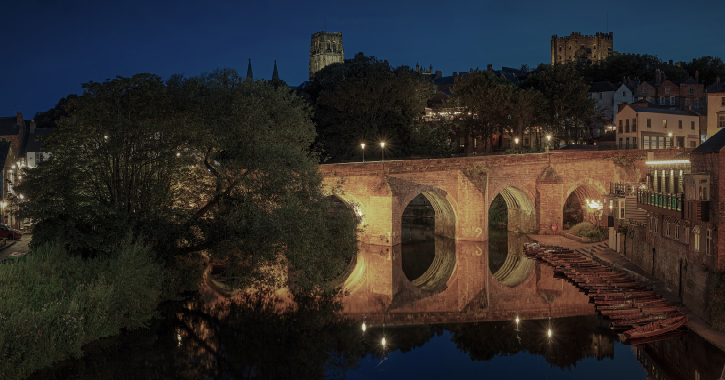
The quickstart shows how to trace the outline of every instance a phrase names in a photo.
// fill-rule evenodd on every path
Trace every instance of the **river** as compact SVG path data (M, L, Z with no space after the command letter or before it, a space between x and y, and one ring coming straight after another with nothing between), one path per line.
M246 304L205 304L198 295L190 295L183 301L168 303L159 307L159 318L151 322L148 328L131 331L87 345L84 358L65 362L35 374L30 379L337 379L438 379L447 378L533 379L719 379L725 363L724 353L693 333L639 346L624 345L591 308L582 308L578 315L559 318L540 317L525 319L490 320L497 315L488 304L486 321L450 323L445 319L460 320L449 314L439 316L435 323L407 324L403 317L369 321L359 315L343 315L335 303L322 302L279 313L273 305L262 298L248 299ZM430 227L406 225L403 232L402 264L404 273L411 281L424 273L435 257L435 238ZM494 277L508 281L507 267L526 237L501 230L490 230L488 266ZM530 271L539 285L537 297L550 300L549 315L553 314L551 298L580 296L577 289L558 289L565 280L545 278L554 275L539 261ZM524 305L542 301L528 298L512 300ZM511 284L511 289L528 285L519 281Z

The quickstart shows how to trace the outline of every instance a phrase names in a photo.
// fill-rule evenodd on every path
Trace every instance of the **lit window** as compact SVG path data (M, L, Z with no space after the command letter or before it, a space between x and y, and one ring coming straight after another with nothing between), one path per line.
M699 226L695 226L693 229L694 251L699 251L700 247L700 231Z
M721 128L725 128L725 115L719 115L718 118L718 127Z
M651 119L647 119L647 128L651 128Z
M667 121L665 118L663 121L663 128L667 128Z

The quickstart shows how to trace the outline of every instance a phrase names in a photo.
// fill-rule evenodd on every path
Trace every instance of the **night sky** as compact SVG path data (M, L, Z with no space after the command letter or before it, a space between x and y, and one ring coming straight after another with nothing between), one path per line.
M607 31L607 10L609 14L609 31L614 32L614 50L623 53L649 53L666 60L685 61L705 55L725 57L725 0L709 0L684 3L680 1L638 2L628 1L498 1L494 2L394 1L203 1L65 1L5 0L0 7L0 32L3 48L0 61L0 116L14 116L16 105L27 119L54 106L60 98L71 93L81 94L81 83L145 72L157 74L165 78L174 72L192 76L221 67L236 68L243 76L251 57L255 78L270 79L276 58L281 79L295 86L307 79L311 34L324 30L342 32L346 59L360 51L387 60L393 65L431 65L445 75L491 64L495 69L550 62L550 40L552 34L564 36L576 31L586 35Z

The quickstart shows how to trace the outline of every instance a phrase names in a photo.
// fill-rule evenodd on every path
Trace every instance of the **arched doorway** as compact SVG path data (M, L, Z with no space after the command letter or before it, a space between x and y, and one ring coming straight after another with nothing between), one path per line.
M534 261L527 258L523 255L522 246L524 242L530 241L526 234L534 231L535 219L535 211L534 204L524 192L514 187L508 187L495 196L488 209L489 231L488 241L489 247L489 269L496 280L509 287L514 287L526 280L534 267Z
M443 287L450 277L455 267L455 214L451 205L444 196L435 191L427 191L419 194L407 204L403 212L401 222L402 260L402 271L406 278L416 287L428 291L434 291Z

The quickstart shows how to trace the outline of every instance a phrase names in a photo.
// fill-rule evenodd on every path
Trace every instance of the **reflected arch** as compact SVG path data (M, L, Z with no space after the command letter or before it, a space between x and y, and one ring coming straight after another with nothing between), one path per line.
M456 264L455 242L456 222L456 213L453 206L447 197L447 193L440 189L428 186L421 186L417 191L411 192L401 202L402 209L404 215L413 200L422 196L430 205L434 212L434 226L433 230L434 248L434 255L427 268L422 274L418 276L419 272L415 273L416 278L410 278L408 272L403 272L404 277L415 287L426 292L435 292L445 289L447 283L452 277ZM418 251L406 253L402 247L401 266L406 267L413 260L420 260ZM421 263L413 261L413 266ZM426 265L427 260L421 264ZM430 234L427 241L430 242ZM422 265L421 269L426 268Z
M347 262L345 269L332 281L332 286L343 289L343 291L348 292L360 287L363 281L363 275L365 267L365 262L359 251ZM333 204L328 213L333 214L344 209L352 210L357 220L357 229L356 233L360 238L360 233L365 223L365 214L363 211L363 204L357 200L354 196L340 192L335 193L325 193L325 197Z

